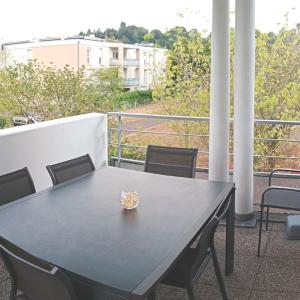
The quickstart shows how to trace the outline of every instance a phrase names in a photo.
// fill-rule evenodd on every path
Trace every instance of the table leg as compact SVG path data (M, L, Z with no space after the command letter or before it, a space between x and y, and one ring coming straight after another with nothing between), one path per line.
M156 296L155 298L155 289L153 289L149 294L147 298L147 300L155 300Z
M229 209L227 214L226 217L226 243L225 264L225 275L227 276L231 274L232 274L234 267L234 243L235 223L235 188L233 188L231 192L231 196Z

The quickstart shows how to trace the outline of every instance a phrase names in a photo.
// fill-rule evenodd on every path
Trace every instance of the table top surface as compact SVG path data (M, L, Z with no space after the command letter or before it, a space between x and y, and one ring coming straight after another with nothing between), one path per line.
M170 267L190 242L219 204L231 191L234 184L159 175L110 167L104 167L94 172L72 181L43 191L6 205L0 208L0 235L23 249L36 256L73 273L81 276L106 288L127 294L144 295ZM139 206L134 210L124 210L120 205L121 191L136 191L140 198Z

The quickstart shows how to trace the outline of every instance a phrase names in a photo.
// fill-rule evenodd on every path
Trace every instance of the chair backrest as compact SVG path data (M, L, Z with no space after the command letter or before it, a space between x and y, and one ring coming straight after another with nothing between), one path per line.
M165 147L160 146L148 145L146 158L145 165L145 172L174 176L183 177L194 178L195 174L197 155L198 149L185 148Z
M16 171L0 176L0 206L16 200L31 194L35 193L35 189L33 181L27 168L24 168Z
M196 260L202 260L207 256L207 252L209 248L212 244L214 239L215 232L220 221L227 213L230 205L231 194L228 197L223 200L216 210L203 229L200 234L197 240L197 244L196 246L197 252L197 256Z
M78 300L74 291L70 280L66 274L56 267L49 264L25 252L21 249L0 237L0 251L3 257L6 266L11 276L13 289L12 294L15 295L18 289L27 296L33 299L52 300Z
M88 173L94 171L95 169L94 165L88 153L86 155L79 157L66 161L52 165L49 165L46 167L49 173L53 183L53 185L56 185L64 182L78 177Z

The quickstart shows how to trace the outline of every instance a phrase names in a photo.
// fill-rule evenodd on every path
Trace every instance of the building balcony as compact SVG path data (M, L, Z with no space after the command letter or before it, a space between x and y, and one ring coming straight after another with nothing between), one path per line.
M125 87L139 86L139 79L133 78L129 79L125 79L124 82Z
M123 65L126 66L139 66L140 63L138 59L132 59L124 58Z
M110 60L110 64L111 66L115 66L119 65L119 60L114 58L111 58Z

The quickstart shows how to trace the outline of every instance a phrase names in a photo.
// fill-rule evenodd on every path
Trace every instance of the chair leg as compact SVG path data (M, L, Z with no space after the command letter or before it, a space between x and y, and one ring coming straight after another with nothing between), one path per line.
M227 295L226 290L221 272L217 257L215 249L213 242L210 247L213 263L215 271L215 272L217 279L220 291L221 291L223 300L228 300L228 296Z
M187 288L188 296L189 296L189 300L196 300L196 299L193 287L191 283L190 283Z
M11 277L11 287L9 296L9 300L13 300L17 299L17 289L16 282L13 276L9 276Z
M269 216L269 207L267 207L266 220L266 231L268 231Z
M257 255L259 258L260 254L261 243L262 227L263 211L263 206L261 206L260 217L259 232L258 246Z
M147 298L149 300L155 300L155 289L153 289L150 293Z

